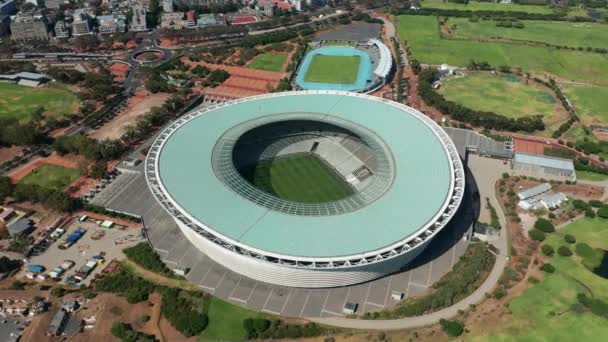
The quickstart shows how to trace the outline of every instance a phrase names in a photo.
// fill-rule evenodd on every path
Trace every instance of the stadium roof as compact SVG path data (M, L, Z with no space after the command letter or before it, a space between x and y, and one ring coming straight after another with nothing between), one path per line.
M168 128L158 139L163 142L159 149L152 148L148 165L154 168L155 175L152 184L159 180L163 193L180 212L206 230L239 247L272 255L317 258L357 255L386 248L405 240L409 241L444 217L454 191L454 157L457 153L447 135L429 119L412 109L383 99L352 93L331 91L310 91L262 95L257 97L237 100L193 113ZM380 198L358 210L339 215L321 216L298 216L268 209L244 198L225 185L213 172L212 157L214 146L226 131L246 121L270 115L283 115L290 113L316 113L315 120L320 112L328 117L346 120L371 130L390 147L396 173L392 185ZM451 147L449 155L446 144Z
M392 54L387 46L377 39L370 39L370 42L378 47L380 54L380 59L374 73L375 74L380 77L387 77L391 69L392 65Z

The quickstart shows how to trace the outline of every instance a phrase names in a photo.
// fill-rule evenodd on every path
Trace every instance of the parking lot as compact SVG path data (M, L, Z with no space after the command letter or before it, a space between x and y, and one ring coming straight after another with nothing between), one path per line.
M123 259L124 257L122 250L139 242L143 241L140 229L126 228L116 225L110 229L104 229L99 226L97 222L90 219L85 222L80 222L75 217L66 228L66 232L56 240L51 242L45 250L41 250L38 255L32 256L28 263L45 267L45 274L51 270L60 266L64 261L68 260L72 261L76 264L61 276L60 283L64 283L67 276L73 274L95 256L104 254L105 263L98 265L81 283L88 285L91 279L102 270L105 265L113 259ZM80 228L86 231L84 235L77 241L66 249L60 249L59 247L71 233ZM21 275L26 276L23 270Z

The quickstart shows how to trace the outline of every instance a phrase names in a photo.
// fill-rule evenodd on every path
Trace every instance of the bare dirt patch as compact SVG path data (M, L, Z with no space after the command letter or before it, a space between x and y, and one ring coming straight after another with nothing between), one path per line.
M129 69L129 65L123 63L117 62L109 65L108 68L110 72L114 78L114 81L121 82L125 80L128 74Z
M0 148L0 163L3 163L11 160L16 157L18 157L22 155L23 147L15 146L11 146L13 147L6 147Z
M144 90L139 90L129 101L125 109L119 113L109 122L100 128L90 133L89 136L98 139L119 139L127 126L134 124L139 117L146 114L153 107L159 107L172 95L165 93L161 93L153 94Z

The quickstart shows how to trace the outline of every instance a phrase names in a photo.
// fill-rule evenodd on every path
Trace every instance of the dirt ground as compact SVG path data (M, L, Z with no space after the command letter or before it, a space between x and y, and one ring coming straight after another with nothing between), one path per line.
M18 156L22 156L23 147L14 146L12 147L6 147L0 148L0 163L3 163L9 161Z
M153 107L159 107L171 96L170 94L162 93L153 94L144 90L138 90L135 95L130 99L128 104L125 109L109 122L100 128L90 133L89 136L98 139L119 139L124 132L124 129L128 126L135 123L137 118L145 114Z
M114 78L114 81L121 82L125 80L127 76L130 67L126 64L117 62L109 65L108 68L110 72Z

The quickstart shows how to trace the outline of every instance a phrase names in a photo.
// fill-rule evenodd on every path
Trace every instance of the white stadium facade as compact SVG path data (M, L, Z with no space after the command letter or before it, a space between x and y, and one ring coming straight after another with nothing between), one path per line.
M220 264L242 275L264 282L286 286L311 288L343 286L364 282L398 271L419 255L454 216L462 201L465 184L465 171L455 146L446 133L434 122L414 109L392 101L357 93L322 90L267 94L218 104L188 113L164 129L151 147L145 165L148 186L162 207L171 214L182 232L198 249ZM258 162L303 153L316 156L350 186L353 192L346 197L323 203L301 203L280 198L259 188L248 179L243 170Z

